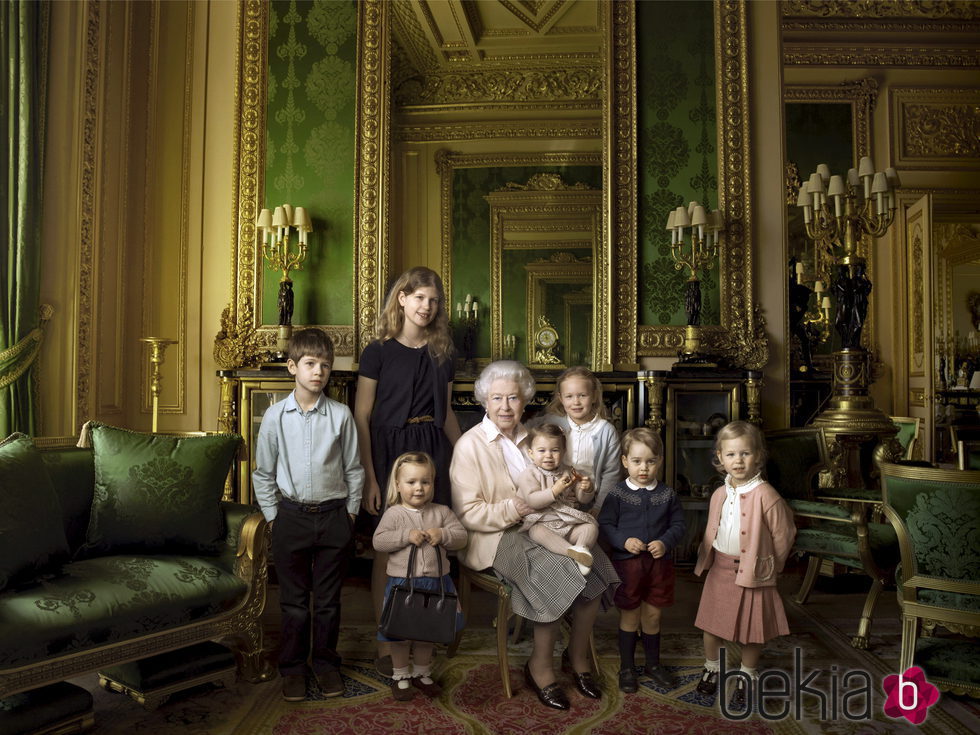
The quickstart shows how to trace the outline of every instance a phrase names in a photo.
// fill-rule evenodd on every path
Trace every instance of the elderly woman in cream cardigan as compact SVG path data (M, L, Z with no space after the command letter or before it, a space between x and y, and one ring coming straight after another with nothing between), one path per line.
M475 397L487 411L481 422L465 433L455 445L450 471L453 508L468 533L468 542L459 559L470 569L492 572L512 586L512 611L534 623L533 650L524 670L526 681L544 705L558 709L569 709L569 699L556 680L553 655L560 619L571 609L573 619L569 644L562 656L564 668L570 669L576 686L585 697L601 699L601 691L591 674L588 658L590 636L603 593L612 594L619 580L607 556L597 547L593 553L593 564L584 576L572 558L552 553L520 532L524 517L535 511L517 495L517 479L530 463L526 448L527 432L521 420L525 407L535 393L535 381L527 368L515 361L497 361L484 368L474 387Z

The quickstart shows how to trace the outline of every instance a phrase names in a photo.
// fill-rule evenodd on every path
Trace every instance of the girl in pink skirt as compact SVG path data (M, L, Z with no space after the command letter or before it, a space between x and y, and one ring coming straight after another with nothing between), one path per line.
M736 420L722 428L716 437L714 465L726 473L725 483L711 497L706 531L699 551L695 574L708 570L695 623L704 633L705 663L698 691L711 696L717 689L720 645L726 640L740 643L742 652L741 670L754 680L758 677L757 668L763 644L772 638L789 633L785 611L775 583L790 552L796 533L792 512L775 488L760 476L767 457L763 435L757 426ZM736 711L745 707L744 680L740 677L730 707Z

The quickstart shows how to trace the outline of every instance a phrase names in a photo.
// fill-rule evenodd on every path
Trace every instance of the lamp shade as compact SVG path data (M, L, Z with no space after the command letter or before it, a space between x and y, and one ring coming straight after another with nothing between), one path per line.
M809 178L807 185L808 192L812 195L816 193L823 194L825 190L822 178L819 173L814 172Z
M287 204L283 204L282 206L286 220L284 224L289 225L295 225L294 216L294 209L291 205Z
M701 226L707 224L707 215L703 205L698 204L694 209L691 219L692 226Z
M717 209L710 211L709 220L710 228L715 231L721 231L724 227L724 221L722 213Z
M830 181L831 175L829 167L827 164L819 164L816 169L816 171L820 176L825 185Z
M668 217L666 227L667 230L673 230L675 226L676 210L670 210Z
M282 206L277 206L272 217L272 226L277 228L287 226L288 224L284 210Z
M687 209L680 205L675 211L675 219L674 221L675 227L685 227L690 226L691 222Z
M853 187L857 187L860 182L860 178L858 172L856 168L849 168L847 174L847 181L849 185Z
M267 208L263 208L257 217L256 222L256 227L265 230L269 229L273 226L272 215L271 211Z
M899 177L895 168L890 167L885 169L885 175L888 181L890 188L897 189L901 187L901 182Z
M858 170L859 177L863 178L869 176L873 176L875 172L873 162L871 158L867 156L860 158Z
M889 188L885 173L879 172L874 175L871 192L876 194L887 192Z
M844 195L845 191L843 178L839 175L830 176L830 180L827 193L831 197Z
M810 206L811 202L811 198L808 189L807 183L805 182L800 186L797 201L797 207L803 207Z
M297 228L302 228L308 230L312 230L311 220L305 207L295 207L293 215L293 225Z

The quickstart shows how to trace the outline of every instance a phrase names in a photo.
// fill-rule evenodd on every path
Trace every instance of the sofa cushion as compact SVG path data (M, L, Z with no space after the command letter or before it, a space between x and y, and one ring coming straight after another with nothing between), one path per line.
M80 550L82 557L124 551L181 549L214 553L224 532L220 503L227 474L242 440L236 433L183 437L141 433L91 422L90 433L94 456L95 482L92 508L85 543Z
M160 555L120 555L88 559L65 564L61 574L19 588L6 590L0 597L0 666L7 667L22 665L110 643L120 642L202 619L232 608L243 600L247 592L246 583L222 567L216 558Z
M91 448L72 447L39 448L52 483L61 505L64 526L69 548L73 551L84 543L92 504L94 481L93 454Z
M68 556L69 550L63 525L61 507L41 455L30 438L22 434L15 434L0 443L0 590L9 584L33 575L40 570Z

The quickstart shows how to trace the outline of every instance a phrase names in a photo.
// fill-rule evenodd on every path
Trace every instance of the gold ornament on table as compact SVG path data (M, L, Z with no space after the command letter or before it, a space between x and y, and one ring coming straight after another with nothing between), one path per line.
M709 211L697 202L691 201L688 207L680 206L670 212L666 226L671 235L671 256L675 263L675 270L687 269L689 274L685 294L685 309L687 317L683 348L679 358L682 363L699 364L707 366L715 365L700 354L701 286L699 274L709 272L718 258L720 237L725 225L720 210Z
M285 359L286 347L292 331L291 321L294 309L293 283L288 274L294 270L300 270L307 254L308 236L313 229L310 217L304 207L295 207L284 203L272 212L268 209L262 209L256 220L256 229L263 233L262 253L272 271L281 271L278 297L279 325L277 345L277 357L280 361ZM296 233L296 240L291 242L293 229Z
M532 363L538 365L560 365L561 361L555 353L559 340L558 332L545 315L539 315L538 320L538 326L533 335L535 351L534 351Z
M177 340L157 337L146 337L139 340L149 345L150 380L150 388L152 399L152 432L156 432L158 428L159 397L161 390L162 378L160 368L164 361L164 354L167 346L175 344Z

